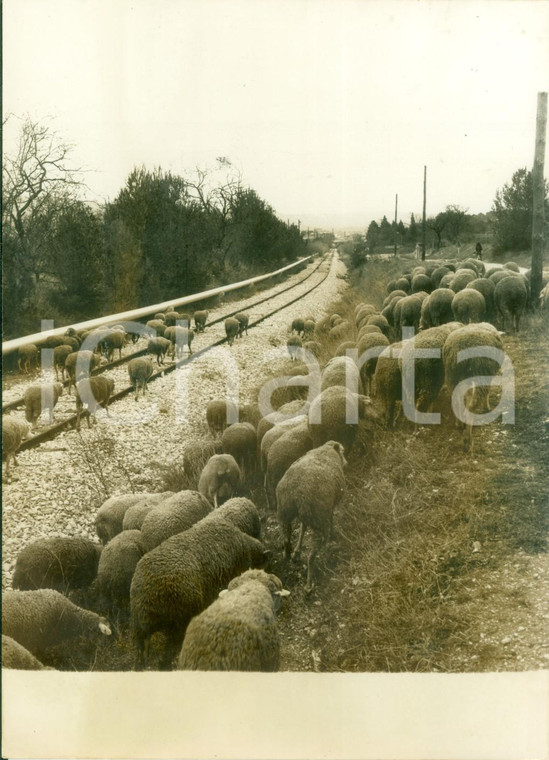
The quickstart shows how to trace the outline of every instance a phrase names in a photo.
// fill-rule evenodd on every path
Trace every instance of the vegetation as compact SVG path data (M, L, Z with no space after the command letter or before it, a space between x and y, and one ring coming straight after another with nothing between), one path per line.
M26 119L22 124L16 156L4 156L2 214L2 243L4 258L4 339L40 330L40 319L54 319L62 324L175 298L273 269L308 253L309 244L303 240L298 226L285 224L253 189L247 188L227 157L218 158L214 169L198 168L186 178L160 169L135 168L114 200L98 207L81 199L86 189L82 170L71 165L72 146L65 144L48 126ZM326 246L325 240L314 240L316 248Z
M498 190L492 208L493 216L494 252L501 253L512 250L523 251L531 248L532 236L533 192L532 172L522 167L513 174L511 181ZM549 212L549 203L547 199L547 188L549 187L546 182L546 192L545 209L546 219Z

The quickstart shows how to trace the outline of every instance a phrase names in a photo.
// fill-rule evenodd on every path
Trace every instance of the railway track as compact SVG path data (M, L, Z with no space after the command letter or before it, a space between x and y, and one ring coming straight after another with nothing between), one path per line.
M310 273L299 281L277 293L261 299L246 306L247 310L276 298L300 285L317 272L323 264L327 264L326 270L318 281L305 292L263 315L248 325L248 329L252 329L265 320L289 307L319 287L328 277L334 254L330 256L325 256ZM62 432L76 425L77 415L75 414L46 428L22 443L19 449L21 451L34 448L53 439ZM149 383L193 362L213 349L227 342L228 338L224 337L180 360L163 367L152 375ZM105 371L111 368L122 365L133 358L147 354L147 349L143 349L103 366L100 370ZM110 400L109 405L124 398L134 391L133 386L127 386L113 395ZM239 309L209 322L208 326L224 321L228 317L238 313ZM88 409L81 412L81 420L89 417Z
M326 260L327 260L325 255L316 266L304 277L297 282L281 290L275 294L270 295L253 302L245 307L246 310L254 308L297 287L314 275ZM133 359L139 357L147 355L147 349L143 348L139 350L103 365L90 373L94 376L123 365ZM24 406L23 396L2 405L2 414ZM224 314L208 322L207 325L209 327L224 321L226 319L233 316L243 309L241 308ZM64 380L62 385L66 388L69 384L69 380ZM174 368L178 364L168 366ZM296 301L291 301L289 305Z

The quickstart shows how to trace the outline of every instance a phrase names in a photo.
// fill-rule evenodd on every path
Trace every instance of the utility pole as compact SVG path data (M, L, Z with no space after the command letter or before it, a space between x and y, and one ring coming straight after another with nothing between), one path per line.
M547 92L539 92L537 98L537 107L535 151L532 176L533 180L533 213L532 236L531 285L531 297L534 304L538 305L542 282L543 257L544 239L544 215L545 197L544 164L547 118Z
M395 211L394 226L394 254L396 257L397 253L397 222L398 200L398 194L396 194L395 201Z
M424 172L423 195L423 206L422 229L422 261L426 260L425 259L426 249L426 188L427 168L428 167L424 166Z

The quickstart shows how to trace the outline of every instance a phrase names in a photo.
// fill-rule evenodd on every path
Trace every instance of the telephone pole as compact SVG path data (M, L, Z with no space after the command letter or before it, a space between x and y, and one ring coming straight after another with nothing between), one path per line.
M397 253L397 221L398 199L398 194L396 194L395 201L395 207L394 230L394 254L396 257Z
M531 285L531 294L532 302L537 305L542 284L544 236L544 215L545 197L544 164L547 118L547 92L539 92L537 99L537 109L536 128L535 151L532 175L533 183L533 213L532 236Z
M426 186L427 168L428 167L424 166L424 172L423 195L423 206L422 229L422 261L426 260L425 259L426 249Z

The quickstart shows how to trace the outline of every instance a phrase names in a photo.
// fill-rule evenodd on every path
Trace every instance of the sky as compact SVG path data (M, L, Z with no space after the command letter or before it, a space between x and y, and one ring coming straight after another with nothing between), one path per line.
M300 219L303 226L344 227L366 226L371 219L394 216L395 194L399 196L399 218L407 222L411 213L421 214L424 164L428 170L427 214L434 214L455 203L474 213L489 211L497 189L510 180L514 170L533 163L537 92L549 90L549 0L448 0L91 0L3 0L3 112L11 116L4 132L4 152L14 151L19 116L46 121L74 148L73 164L86 167L87 197L92 200L114 199L134 166L157 167L184 175L199 167L212 167L217 156L227 156L240 171L244 182L266 200L281 218Z

